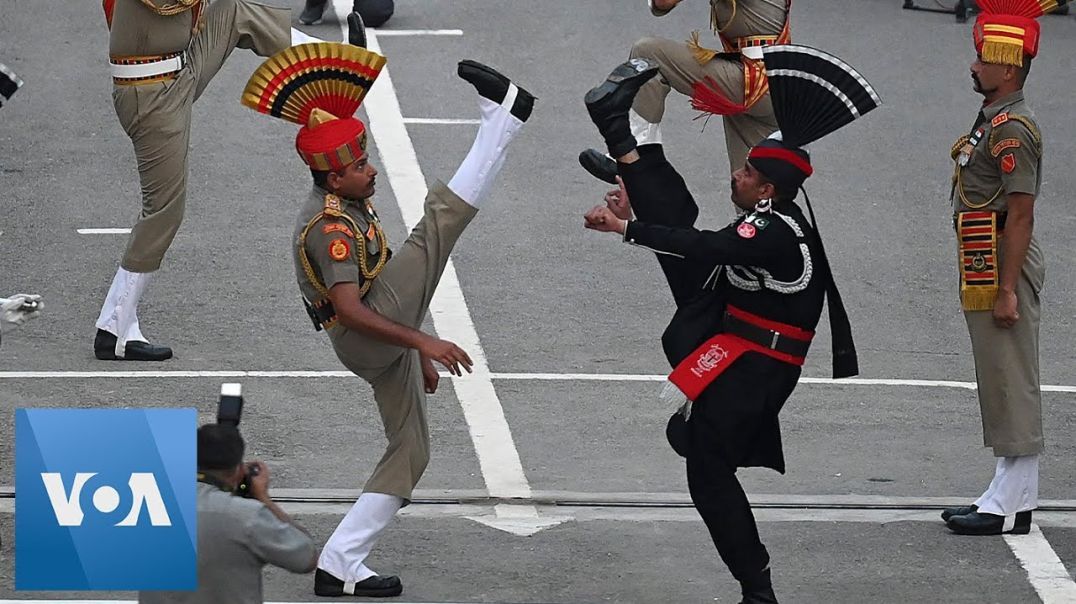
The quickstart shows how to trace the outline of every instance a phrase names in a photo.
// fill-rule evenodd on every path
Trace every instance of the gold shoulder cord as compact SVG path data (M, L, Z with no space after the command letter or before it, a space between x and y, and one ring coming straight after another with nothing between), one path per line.
M1035 150L1036 156L1041 158L1042 154L1042 139L1041 134L1035 124L1028 118L1023 116L1010 114L1008 120L1018 122L1026 127L1032 136L1032 140L1036 147ZM1000 136L998 128L992 128L988 144L992 149L997 143Z
M980 204L975 204L969 201L965 195L963 190L961 165L956 164L956 187L962 202L968 207L972 209L979 209L987 206L994 202L1001 194L1004 188L1003 186L999 188L991 198L985 202ZM1031 134L1033 141L1036 145L1036 155L1041 158L1041 134L1031 120L1023 116L1010 114L1009 120L1019 122L1025 126ZM996 137L999 128L992 128L987 143L990 148L997 144Z
M973 209L978 209L986 207L995 201L1000 195L1004 188L1002 185L992 197L985 202L978 204L973 203L964 195L962 176L962 168L957 162L956 167L956 188L962 203L967 207Z
M142 3L152 11L161 16L173 16L194 8L197 5L206 1L204 0L174 0L174 2L159 7L151 0L141 0Z
M735 20L737 9L737 0L727 0L731 3L732 11L729 20L723 27L720 25L716 6L712 4L711 7L711 28L715 34L722 34L728 29Z
M372 222L379 245L379 255L377 263L371 270L368 266L364 234L354 219L345 213L331 217L343 220L356 236L357 248L356 253L361 273L365 281L360 287L360 297L365 295L383 268L388 259L388 246L386 237L378 221ZM308 232L323 218L327 216L323 210L313 217L300 234L298 245L299 249L300 263L308 280L318 293L325 299L329 298L328 290L315 273L305 249L305 243Z

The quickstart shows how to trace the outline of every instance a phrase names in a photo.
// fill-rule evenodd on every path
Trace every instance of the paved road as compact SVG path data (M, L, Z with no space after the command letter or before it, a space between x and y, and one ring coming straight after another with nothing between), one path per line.
M0 56L27 84L0 112L0 178L7 202L0 221L0 290L43 293L48 316L4 338L0 367L0 411L9 419L15 407L195 406L209 422L221 381L242 381L248 402L243 429L253 452L272 464L275 487L291 489L358 489L380 453L382 438L368 389L358 379L322 373L343 370L321 336L312 332L297 296L287 244L297 204L309 179L293 150L294 126L250 112L236 102L243 83L260 61L238 50L195 107L187 219L140 311L146 333L175 347L176 359L153 367L96 362L90 352L92 325L126 239L121 235L78 235L79 227L130 227L139 206L133 155L110 107L103 22L96 2L0 0ZM688 3L663 20L652 19L641 2L550 0L534 3L475 0L400 0L389 30L459 29L463 35L376 36L390 71L402 118L476 119L473 91L454 74L456 60L475 57L513 75L540 98L534 117L514 145L496 192L453 255L459 284L492 376L467 378L490 381L509 428L527 488L629 500L685 491L682 463L662 441L667 412L655 399L660 383L646 378L666 370L656 342L672 306L651 256L581 228L581 215L605 191L574 163L579 149L601 143L580 101L641 35L681 38L707 24L703 2ZM807 184L853 322L865 379L924 380L922 385L804 383L782 414L789 474L746 470L743 481L757 501L789 501L806 494L863 508L861 496L892 498L911 509L933 497L959 501L976 496L992 475L993 460L983 448L974 391L935 382L974 380L967 338L955 295L948 202L949 146L971 123L979 100L969 87L970 28L941 15L902 12L896 0L815 0L795 7L794 39L832 51L860 69L884 97L884 108L813 146L816 174ZM524 538L468 521L463 508L430 504L402 517L376 553L375 568L404 575L407 601L568 602L735 601L735 588L690 510L667 506L614 508L596 518L567 513L572 520ZM848 510L835 513L809 510L789 519L762 514L762 534L773 553L778 593L791 602L1034 602L1037 592L1006 541L950 537L929 512ZM1046 131L1046 172L1036 228L1050 267L1044 299L1042 357L1043 383L1065 387L1043 396L1048 450L1042 462L1042 497L1062 503L1076 498L1074 314L1076 217L1066 201L1076 182L1068 160L1076 151L1076 127L1070 107L1076 24L1070 17L1043 19L1043 50L1026 91ZM704 226L721 227L731 216L720 122L696 121L684 98L672 98L665 130L668 152L704 205ZM484 493L487 485L465 410L476 382L444 383L430 404L434 449L423 492ZM422 177L447 180L470 145L474 125L408 124ZM12 518L0 491L0 598L68 598L98 595L14 593L11 580ZM1071 511L1040 520L1044 535L1071 575L1076 565ZM396 242L407 233L401 185L382 177L376 204ZM398 164L399 145L382 105L371 107L374 162ZM267 595L273 600L310 600L309 578L269 573ZM13 485L13 421L0 421L0 485ZM806 377L829 377L828 332L823 328L805 369ZM338 505L298 516L323 540L343 509ZM315 372L312 377L221 377L219 371ZM161 377L75 376L70 373L128 370L175 372ZM311 34L339 39L336 22L308 28ZM562 508L537 506L540 517L565 515ZM474 513L490 517L492 502L479 503Z

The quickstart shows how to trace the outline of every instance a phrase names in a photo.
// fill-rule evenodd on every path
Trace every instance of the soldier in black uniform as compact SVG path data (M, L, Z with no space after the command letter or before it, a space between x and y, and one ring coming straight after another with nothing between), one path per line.
M616 159L625 187L606 196L609 205L596 207L585 216L586 228L622 234L627 242L656 252L678 308L661 340L673 372L666 390L685 404L670 420L667 432L672 447L686 459L689 491L724 562L741 585L745 603L775 603L767 550L761 542L748 500L735 474L739 467L762 466L785 472L778 414L797 384L802 365L828 293L836 378L859 373L850 328L818 233L794 200L804 180L813 172L808 154L800 147L851 121L855 116L840 119L819 131L799 128L797 112L774 105L785 139L768 138L756 145L732 178L732 202L747 213L717 232L694 229L698 208L680 175L666 159L659 144L637 149L626 118L636 90L657 71L654 65L635 59L616 68L607 81L587 94L587 109ZM860 115L877 105L877 95L859 78L838 78L840 87L865 86L864 90L846 92L849 98L866 101L856 109ZM803 56L829 56L789 45L767 48L767 58L785 56L794 64ZM833 78L837 63L826 61L825 68L810 62L788 72ZM776 78L778 88L796 88L798 96L812 94L811 88ZM814 94L832 94L815 85Z

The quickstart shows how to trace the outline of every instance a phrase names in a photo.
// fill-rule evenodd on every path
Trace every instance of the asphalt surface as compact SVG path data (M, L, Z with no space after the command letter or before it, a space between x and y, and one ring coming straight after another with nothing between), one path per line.
M288 245L297 206L309 188L308 174L293 150L294 125L256 114L237 103L242 86L261 60L238 49L195 106L186 221L139 308L144 332L176 350L176 359L152 367L94 361L90 345L94 321L126 241L125 235L78 235L79 227L129 227L138 214L139 198L133 152L111 108L104 23L97 2L0 0L0 58L27 83L0 111L0 294L22 291L44 295L45 316L2 338L0 370L0 486L14 485L13 410L21 407L193 406L210 422L221 381L242 381L247 404L242 427L252 453L271 464L275 489L359 489L381 453L383 438L368 387L356 378L13 378L15 371L341 371L323 335L313 333L298 298ZM671 313L671 302L651 255L582 228L582 215L606 190L576 165L577 151L601 142L584 109L581 96L625 56L633 40L648 34L680 39L709 22L703 1L687 2L663 20L651 18L642 2L551 0L524 2L401 0L386 30L462 29L463 36L379 37L405 118L477 118L473 89L455 76L456 61L468 57L494 65L539 97L534 116L514 144L493 195L452 255L491 372L506 374L659 374L667 370L657 340ZM812 0L793 7L793 40L831 51L859 69L881 93L884 107L812 146L815 175L806 183L854 328L863 378L974 381L968 339L956 295L949 204L950 144L972 124L978 104L967 69L974 57L969 28L943 15L901 11L898 0ZM402 516L375 552L372 567L404 577L406 602L734 602L738 591L697 520L625 515L624 519L573 520L525 538L456 517ZM745 470L742 481L753 497L848 496L973 499L989 482L995 460L983 447L975 392L957 387L801 384L781 415L789 474ZM958 539L932 520L891 520L760 521L782 602L1036 602L1028 576L1002 539ZM534 489L583 494L685 492L682 463L663 442L667 410L656 400L657 382L493 379L528 481ZM1074 387L1075 224L1067 199L1075 187L1076 126L1069 104L1076 51L1076 20L1048 16L1027 93L1045 134L1044 177L1035 230L1047 256L1041 347L1042 383ZM731 218L721 122L697 120L684 98L673 95L664 125L667 152L703 206L702 227L719 228ZM468 427L449 379L429 404L434 451L420 489L479 492L486 487ZM1041 498L1076 500L1076 398L1072 392L1047 392L1043 399L1047 449L1042 461ZM408 125L426 181L448 180L470 146L474 125ZM131 594L40 594L12 591L13 517L0 505L0 598L129 598ZM271 600L312 601L311 579L268 571L265 594ZM375 202L394 242L407 234L387 177L381 176ZM1062 521L1042 531L1071 575L1076 569L1073 528ZM803 375L829 378L829 334L823 324ZM299 515L321 541L331 533L339 512ZM305 28L310 34L339 39L336 23Z

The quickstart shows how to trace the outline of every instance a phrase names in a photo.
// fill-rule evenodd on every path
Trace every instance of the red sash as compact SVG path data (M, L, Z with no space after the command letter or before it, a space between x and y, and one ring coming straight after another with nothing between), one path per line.
M678 364L668 378L690 401L694 401L714 380L746 352L751 351L760 353L783 362L799 366L803 365L805 357L780 352L769 346L732 333L720 333L709 339ZM812 331L766 319L734 307L729 306L726 311L731 315L754 326L770 331L775 335L771 342L775 342L778 337L791 339L809 343L814 335Z

